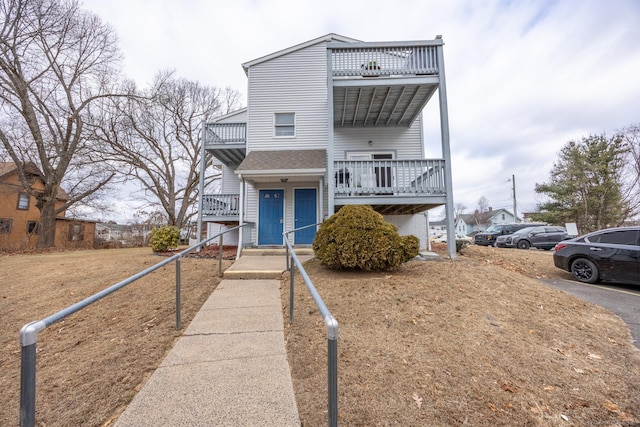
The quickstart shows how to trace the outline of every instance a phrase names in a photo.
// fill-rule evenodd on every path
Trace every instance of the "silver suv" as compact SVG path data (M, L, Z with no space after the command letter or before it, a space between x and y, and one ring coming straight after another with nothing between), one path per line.
M504 236L498 236L495 246L502 247L507 247L523 249L528 249L531 247L540 248L546 250L550 250L559 242L570 238L565 228L554 226L538 226L536 227L529 227L519 230L512 234Z

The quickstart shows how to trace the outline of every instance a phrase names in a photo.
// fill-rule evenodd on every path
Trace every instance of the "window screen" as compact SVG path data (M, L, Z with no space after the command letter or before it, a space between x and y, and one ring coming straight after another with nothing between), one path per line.
M295 113L275 113L275 136L295 136Z

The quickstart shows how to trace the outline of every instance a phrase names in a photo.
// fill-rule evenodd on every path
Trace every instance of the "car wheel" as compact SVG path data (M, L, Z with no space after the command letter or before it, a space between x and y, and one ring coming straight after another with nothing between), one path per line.
M530 244L528 241L524 240L517 242L517 247L520 249L525 249L525 250L530 248Z
M586 283L594 283L598 281L599 275L598 269L596 265L591 260L584 258L577 258L571 265L571 272L578 281Z

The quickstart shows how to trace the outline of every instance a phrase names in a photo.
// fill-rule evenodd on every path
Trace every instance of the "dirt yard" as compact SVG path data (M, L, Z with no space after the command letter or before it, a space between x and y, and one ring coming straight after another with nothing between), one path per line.
M631 344L630 332L619 318L605 310L543 285L536 278L569 276L553 266L551 252L532 250L526 251L470 246L454 261L411 262L395 272L378 274L328 271L315 261L307 263L308 271L328 307L339 322L338 358L339 423L349 426L640 426L640 351ZM327 344L324 324L302 281L296 281L294 324L286 327L287 346L299 411L304 426L321 426L327 424ZM283 305L288 305L288 282L282 282Z
M308 269L326 303L340 324L339 353L340 424L347 426L397 425L408 426L640 426L640 351L630 344L630 333L622 321L611 313L540 284L535 277L569 277L552 265L550 252L494 249L471 246L454 261L411 262L395 272L379 274L330 272L311 260ZM38 426L111 426L139 388L158 365L180 335L175 330L175 268L172 264L40 333L38 349L37 420ZM0 310L3 322L0 353L0 426L18 425L20 348L18 334L23 324L49 315L162 260L147 248L0 256ZM301 282L297 287L294 324L285 326L288 352L301 419L306 427L326 425L326 338L324 324ZM217 263L207 259L182 260L183 327L187 324L217 285ZM288 319L288 280L283 288L283 312Z

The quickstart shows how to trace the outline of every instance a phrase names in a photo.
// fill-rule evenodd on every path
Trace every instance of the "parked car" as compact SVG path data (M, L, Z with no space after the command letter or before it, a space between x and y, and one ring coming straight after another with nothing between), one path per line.
M512 224L502 224L492 225L483 232L477 233L474 237L474 243L478 245L489 246L495 246L497 237L501 235L509 235L521 229L528 227L546 225L539 223L514 223Z
M521 249L528 249L532 247L546 250L550 250L560 241L570 239L569 235L564 227L550 226L540 226L536 227L528 227L517 231L511 235L503 236L499 236L496 240L496 246L501 247L513 247Z
M444 234L433 240L433 242L438 243L446 243L447 241L447 236L448 235ZM472 242L472 238L469 237L464 235L459 234L455 234L455 239L458 240L465 240L469 242Z
M571 273L579 281L587 283L595 283L599 281L605 281L640 285L640 227L622 227L597 231L580 237L559 242L555 247L555 251L553 257L555 266Z
M514 248L515 246L513 243L513 238L519 234L525 234L531 231L537 227L534 226L532 227L526 227L516 231L514 233L510 234L497 236L495 243L495 247L506 248Z

